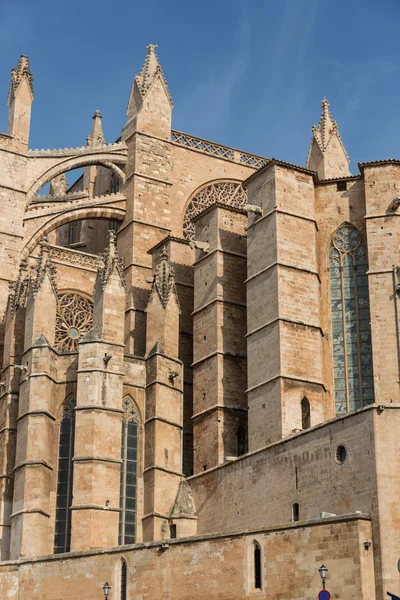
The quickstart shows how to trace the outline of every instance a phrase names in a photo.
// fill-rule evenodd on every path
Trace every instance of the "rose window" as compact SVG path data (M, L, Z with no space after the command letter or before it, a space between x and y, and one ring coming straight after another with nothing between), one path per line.
M68 293L60 296L58 302L56 320L55 346L59 352L71 352L78 350L78 340L93 327L93 301L76 293Z

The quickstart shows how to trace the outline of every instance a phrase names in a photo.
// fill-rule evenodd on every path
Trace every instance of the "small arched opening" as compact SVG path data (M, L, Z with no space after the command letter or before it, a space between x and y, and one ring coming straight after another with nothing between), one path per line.
M309 400L305 397L301 400L301 412L302 430L310 428L311 424L311 413L310 404Z

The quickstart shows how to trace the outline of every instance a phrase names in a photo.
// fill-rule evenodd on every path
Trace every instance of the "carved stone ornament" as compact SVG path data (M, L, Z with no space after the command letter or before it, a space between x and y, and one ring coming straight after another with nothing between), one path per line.
M9 286L10 290L10 299L11 311L14 315L19 307L25 307L26 303L29 280L27 259L22 259L17 280L14 282L10 282Z
M116 245L116 235L114 231L110 230L109 233L109 242L106 250L103 255L99 255L99 261L100 265L98 268L98 275L96 279L96 286L99 280L104 290L114 270L116 269L119 275L124 288L126 291L126 283L124 273L124 263L118 252Z
M194 235L194 227L192 219L214 204L221 204L238 208L244 208L248 201L246 192L241 183L229 181L213 183L201 189L190 201L185 214L183 225L183 235L185 239L193 239Z
M161 260L156 269L154 283L155 287L164 306L165 307L167 305L170 295L172 289L174 285L174 270L168 259L168 254L165 247L161 256Z
M123 417L126 423L130 422L131 421L138 422L138 418L137 411L135 405L133 401L130 397L125 397L123 400L123 407L124 413Z
M36 296L47 274L49 278L54 294L58 296L56 276L56 269L49 255L49 246L46 236L40 243L40 252L38 262L36 268L36 277L32 281L32 285L33 295Z
M61 352L70 352L77 351L79 339L93 327L93 301L76 293L66 293L60 296L58 301L56 319L55 344L56 349Z

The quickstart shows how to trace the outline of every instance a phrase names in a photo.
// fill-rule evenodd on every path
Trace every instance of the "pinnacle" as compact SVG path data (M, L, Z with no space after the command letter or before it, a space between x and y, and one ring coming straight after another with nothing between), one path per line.
M171 98L168 88L167 82L163 74L162 69L155 51L158 46L154 44L149 44L146 48L148 52L140 72L135 78L142 96L144 96L150 87L157 75L160 74L166 87L169 97Z
M28 80L29 87L33 98L33 76L30 70L29 57L22 53L16 67L11 70L11 76L10 95L12 90L15 93L24 79Z
M102 127L102 116L100 110L96 110L92 118L94 122L93 123L92 130L90 135L87 139L87 146L94 147L106 144L105 140Z

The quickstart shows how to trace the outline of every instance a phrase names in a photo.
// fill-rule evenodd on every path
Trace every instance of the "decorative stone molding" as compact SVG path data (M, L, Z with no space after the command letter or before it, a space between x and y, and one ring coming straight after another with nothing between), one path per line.
M34 297L37 295L44 280L47 274L49 278L54 294L58 297L56 274L56 269L49 256L49 248L46 237L40 243L40 252L37 264L35 269L36 273L36 277L32 281L32 289Z
M116 151L121 152L121 151L126 153L127 149L125 142L115 142L117 143L98 145L93 147L83 146L72 148L46 149L39 149L29 150L27 154L30 157L46 157L53 156L51 157L66 156L73 156L97 153L102 150L107 153Z
M99 258L96 256L81 252L59 246L49 245L49 254L50 258L54 261L58 261L64 263L78 266L95 271L96 271L99 263Z
M154 283L156 289L164 307L167 305L170 295L172 289L174 285L174 270L168 259L168 254L165 247L161 255L161 260L157 267L155 272Z
M9 298L11 309L11 313L15 315L15 313L19 307L25 307L26 303L29 280L28 267L27 260L22 258L21 262L18 277L16 281L9 284L10 294Z
M98 275L96 279L96 287L99 280L103 289L105 288L114 270L116 269L120 277L122 283L125 290L127 290L124 272L124 262L118 252L116 245L116 235L114 231L110 230L109 233L109 241L108 246L103 255L99 255L99 260Z

